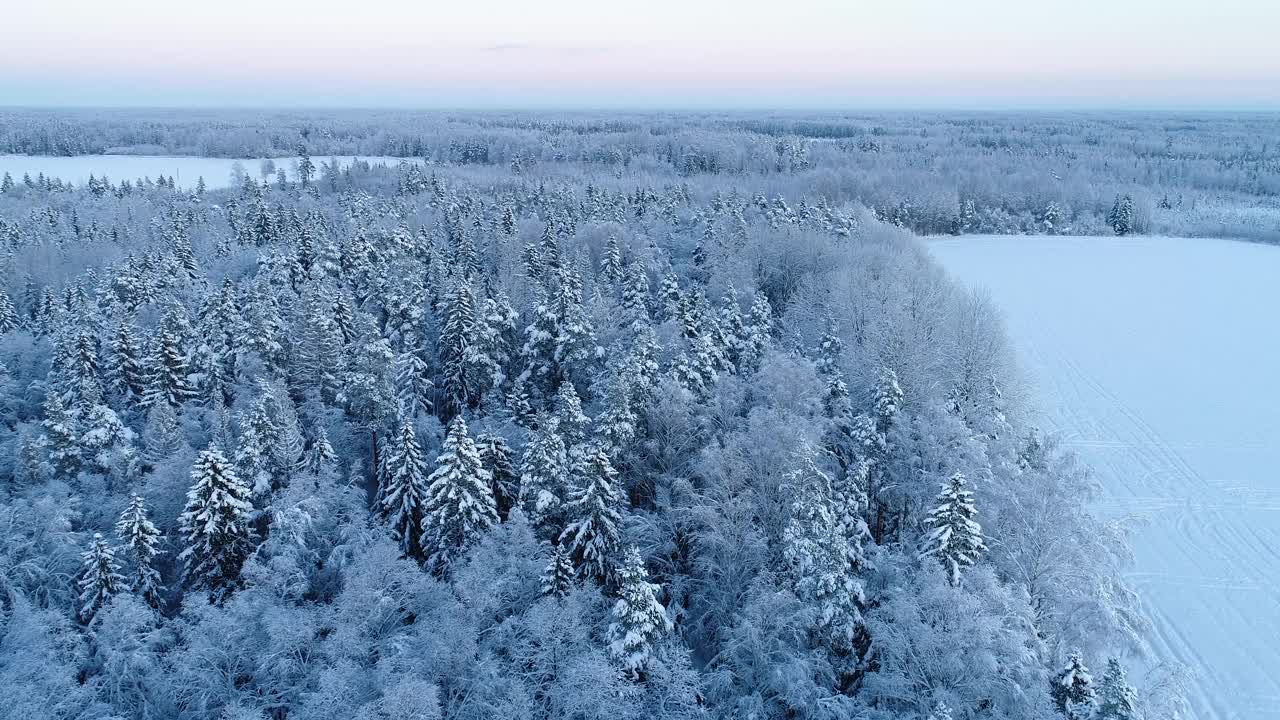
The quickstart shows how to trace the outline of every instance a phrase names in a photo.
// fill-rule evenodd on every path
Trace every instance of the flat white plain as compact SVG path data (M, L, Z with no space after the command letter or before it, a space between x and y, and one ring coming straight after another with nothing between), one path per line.
M1280 320L1280 247L1220 240L1154 237L1120 238L973 236L930 242L934 254L958 279L987 289L1004 312L1013 343L1040 396L1044 430L1056 433L1090 465L1101 485L1103 512L1137 520L1133 538L1135 562L1130 578L1150 610L1153 660L1184 663L1193 672L1192 717L1208 720L1280 718L1280 516Z

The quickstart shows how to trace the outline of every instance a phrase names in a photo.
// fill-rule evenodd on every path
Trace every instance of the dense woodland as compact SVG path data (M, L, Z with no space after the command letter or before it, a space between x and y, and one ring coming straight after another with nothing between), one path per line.
M950 282L912 234L885 217L889 194L912 185L955 147L958 166L986 156L981 198L1002 197L1004 163L1041 177L1044 190L1088 224L1114 210L1109 183L1140 183L1162 160L1108 173L1097 166L1114 136L1068 162L1017 140L983 150L990 121L902 121L898 131L851 130L860 123L739 118L518 120L504 117L306 117L221 124L207 118L63 119L30 114L0 131L7 150L101 152L107 143L243 155L298 153L299 182L244 179L227 191L182 190L156 179L13 183L0 197L0 716L18 718L334 718L784 718L1121 720L1179 717L1176 676L1135 671L1145 620L1119 574L1128 556L1122 530L1092 515L1089 473L1034 427L999 317L987 299ZM1203 176L1168 179L1263 197L1257 158L1230 172L1209 156ZM336 170L311 156L396 151L432 161ZM1082 183L1106 205L1075 205ZM1029 213L1031 192L1005 199ZM1070 177L1053 193L1050 166Z
M0 153L71 155L108 153L188 155L235 158L294 156L301 141L314 157L363 155L423 158L438 163L574 174L580 169L662 185L673 174L707 186L743 184L742 175L762 177L767 194L781 194L797 179L833 203L856 203L872 209L878 218L920 234L1110 234L1114 227L1109 214L1118 199L1130 196L1133 217L1125 232L1280 241L1280 119L1275 114L1005 113L901 113L804 115L779 113L625 114L436 113L397 111L288 112L212 111L104 111L0 110Z

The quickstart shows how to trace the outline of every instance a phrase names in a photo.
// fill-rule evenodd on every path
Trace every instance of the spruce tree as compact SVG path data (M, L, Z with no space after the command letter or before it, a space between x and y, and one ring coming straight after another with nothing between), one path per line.
M1096 720L1138 720L1137 699L1135 690L1128 682L1123 668L1117 659L1110 658L1098 692L1098 708Z
M207 590L211 602L220 602L241 585L241 568L252 551L252 540L250 490L237 476L233 466L214 445L199 454L191 474L193 484L188 492L186 506L179 518L179 529L183 537L184 548L178 557L184 564L183 579L190 588Z
M672 628L665 609L658 599L659 587L649 581L646 566L637 548L631 546L625 553L618 571L619 585L618 598L613 606L607 631L608 653L628 677L637 681L643 680L652 660L654 650L663 635Z
M565 514L569 522L560 536L558 545L567 549L580 573L603 583L610 581L613 566L621 540L619 529L621 518L619 510L625 500L618 486L618 476L604 451L596 449L585 454L575 469L575 483L565 504Z
M491 474L483 466L480 454L470 437L464 419L459 414L450 424L441 453L436 460L437 468L427 480L423 539L422 544L428 554L429 562L438 572L447 573L452 564L491 527L499 521L491 486Z
M581 400L572 382L562 382L554 399L555 421L568 449L571 454L575 453L587 439L587 432L591 421L583 412Z
M569 466L565 443L554 420L544 416L537 422L537 428L523 453L521 467L521 504L533 527L546 529L552 537L558 537L561 528L563 505L568 483Z
M64 479L74 478L82 466L83 455L80 443L82 431L78 419L67 408L57 393L50 393L47 397L44 406L45 419L41 423L44 429L45 442L51 467L55 476Z
M115 529L130 557L133 566L129 582L132 590L152 607L159 607L163 590L160 581L160 574L154 567L154 559L160 552L157 546L161 538L161 533L149 519L143 498L135 494L115 525Z
M459 413L465 408L474 406L479 396L474 373L469 363L472 358L472 346L477 340L475 306L469 278L464 276L456 282L447 300L446 316L440 339L440 352L443 376L443 390L449 413Z
M135 407L141 402L146 391L146 375L131 325L125 321L117 325L109 346L108 360L106 365L107 389L122 399L126 407Z
M560 545L553 545L552 550L552 556L541 577L541 593L545 596L562 598L568 595L573 586L574 580L574 572L571 558L568 552Z
M624 278L621 249L616 235L610 235L607 242L604 256L601 265L601 276L611 285L617 287Z
M94 533L90 546L82 555L82 567L78 583L80 589L79 602L80 606L79 613L81 620L86 624L90 622L97 611L111 600L124 584L123 579L119 572L120 568L114 557L114 550L107 543L100 533Z
M158 402L165 402L176 409L195 396L195 390L189 380L188 357L182 348L183 338L181 330L186 325L180 309L174 309L167 315L154 340L154 348L150 363L148 384L144 396L144 404L152 405Z
M166 403L158 403L150 408L147 415L147 422L142 434L143 458L154 463L170 457L181 448L183 440L181 427L173 407Z
M816 351L817 359L815 363L819 372L826 376L841 375L840 369L845 350L843 341L840 336L834 319L828 318L825 332L819 341Z
M901 411L904 397L895 372L888 368L881 368L878 375L874 391L873 404L873 412L877 431L882 435L887 435L894 422Z
M643 262L635 258L628 266L625 284L622 297L623 315L624 324L631 325L637 322L650 323L652 319L650 308L650 284L647 272Z
M11 299L6 289L0 287L0 334L4 334L16 330L19 326L19 320L15 309Z
M636 439L639 423L639 419L633 408L632 390L638 383L633 367L635 363L627 362L615 370L613 377L609 380L604 411L596 418L595 435L602 448L614 462L619 461Z
M324 427L318 427L306 456L306 467L311 473L319 474L328 469L334 469L338 461L337 455L329 440Z
M976 520L977 513L972 493L968 488L965 476L957 471L943 487L937 498L937 505L924 520L928 531L919 555L923 558L934 558L943 565L952 584L959 585L962 570L973 565L986 548L981 527Z
M519 315L506 296L501 293L495 297L487 297L483 304L478 320L476 341L469 349L467 363L478 375L478 390L486 392L501 392L508 382L507 373L512 361L512 355L516 339Z
M433 411L434 384L431 379L430 369L417 350L400 353L396 361L396 391L400 411L408 418L415 419L425 417Z
M1112 208L1108 214L1107 221L1117 236L1125 236L1134 231L1134 203L1132 197L1128 195L1121 196L1117 194Z
M496 433L484 433L477 438L476 442L482 465L490 474L492 491L499 519L505 522L511 510L519 500L520 476L514 465L513 451L503 436Z
M796 596L816 610L816 632L823 644L840 654L849 654L862 623L860 607L864 601L863 586L856 573L855 559L858 555L849 544L849 532L838 513L845 510L837 506L830 479L816 464L813 449L807 448L801 451L798 468L788 475L788 484L794 489L795 499L791 505L790 519L783 533L783 555Z
M758 369L771 340L773 329L773 320L771 307L765 295L757 291L746 322L746 334L742 349L740 366L752 371Z
M270 407L270 396L267 387L260 387L260 394L240 421L241 433L235 457L240 477L248 484L255 496L261 497L283 484L284 480L278 473L279 469L272 456L272 448L277 443L280 432Z
M379 491L378 507L380 512L390 523L393 536L400 545L402 552L407 556L421 561L426 559L422 544L425 507L427 493L426 462L417 441L413 425L407 418L402 420L400 430L396 437L388 446L383 457L382 484Z
M105 475L114 473L127 474L135 455L133 444L135 433L123 423L115 411L103 404L99 401L91 403L82 414L82 425L83 433L79 442L83 459L95 471Z
M1052 678L1050 690L1051 696L1058 711L1071 720L1092 720L1097 700L1093 686L1092 675L1085 665L1079 652L1075 651L1070 654L1066 666Z

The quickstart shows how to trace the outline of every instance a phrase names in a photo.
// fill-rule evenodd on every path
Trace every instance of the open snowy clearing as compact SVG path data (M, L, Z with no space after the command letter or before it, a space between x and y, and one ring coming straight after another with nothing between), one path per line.
M1155 659L1182 662L1193 672L1192 717L1219 720L1280 718L1280 319L1280 247L1208 239L973 236L930 242L934 254L960 280L988 289L1005 314L1011 338L1038 392L1044 430L1055 432L1091 466L1103 490L1103 511L1141 519L1133 538L1136 561L1129 578L1141 594L1154 627L1150 639Z
M285 169L288 179L297 181L297 157L240 159L174 156L95 155L57 156L0 154L0 175L7 172L18 182L26 173L35 178L39 173L81 186L87 182L90 175L109 178L113 182L143 178L155 178L161 175L172 176L179 188L194 189L199 179L203 178L208 189L219 189L231 186L237 168L257 180L263 178L264 162ZM379 156L357 158L372 164L396 165L402 161L421 162L416 159ZM326 158L312 158L318 173L321 165L336 161L341 169L350 165L352 157ZM274 169L266 178L274 183Z

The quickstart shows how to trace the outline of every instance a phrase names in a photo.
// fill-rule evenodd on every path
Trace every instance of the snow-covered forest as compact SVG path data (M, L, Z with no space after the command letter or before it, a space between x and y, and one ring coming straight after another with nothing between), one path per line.
M1133 232L1280 242L1280 122L1275 113L1231 114L1051 113L901 113L805 115L796 113L598 114L461 113L392 111L299 112L100 110L89 112L0 109L0 153L71 155L111 153L246 158L281 157L295 155L300 139L315 158L362 156L418 157L453 165L586 168L599 175L632 176L661 185L673 174L694 180L711 175L770 175L763 188L766 195L783 194L796 179L832 202L854 202L873 209L878 218L921 234L1110 234L1110 213L1117 198L1132 198Z
M1129 223L1194 223L1193 204L1274 202L1276 151L1263 140L1275 120L1164 121L1144 119L630 117L364 114L210 117L23 113L0 118L4 151L84 153L124 146L230 156L297 154L296 180L244 178L231 190L179 190L164 180L108 178L77 188L50 178L5 181L0 205L0 716L18 718L362 719L367 718L630 718L1134 720L1178 717L1178 687L1169 677L1132 671L1145 623L1120 574L1128 555L1122 531L1092 515L1088 472L1030 424L1025 389L991 301L950 281L911 232L1044 230L1046 208L1057 207L1051 229L1107 227L1128 212ZM424 156L423 164L330 166L322 157L352 153Z

